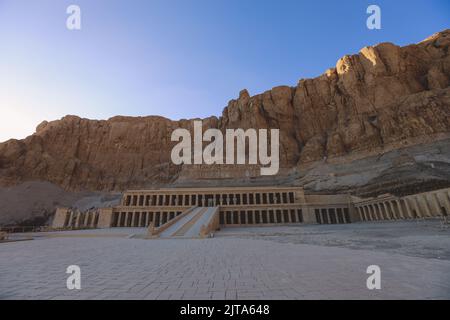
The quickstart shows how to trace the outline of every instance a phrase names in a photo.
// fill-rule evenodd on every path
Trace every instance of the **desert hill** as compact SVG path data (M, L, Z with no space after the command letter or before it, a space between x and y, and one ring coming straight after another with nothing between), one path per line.
M34 134L23 140L10 140L0 144L0 194L15 189L28 182L46 182L71 194L73 198L62 201L66 203L79 198L80 192L116 192L131 188L145 188L165 185L178 186L254 184L289 184L302 185L311 192L349 192L365 195L372 195L383 191L405 193L421 187L431 188L450 184L450 29L436 34L417 44L400 47L388 42L363 48L358 54L345 56L337 61L336 66L317 78L300 80L296 87L280 86L251 97L246 89L241 91L238 98L230 101L221 116L203 119L204 128L217 128L223 131L228 128L280 128L280 161L281 169L276 177L259 177L258 171L249 166L176 166L170 162L170 153L174 143L170 141L172 131L179 127L192 130L193 120L174 121L157 116L139 117L118 116L105 120L91 120L69 115L57 121L40 123ZM0 216L14 217L14 209L0 204ZM60 191L53 191L50 203L60 203ZM55 205L48 204L45 210L50 211Z

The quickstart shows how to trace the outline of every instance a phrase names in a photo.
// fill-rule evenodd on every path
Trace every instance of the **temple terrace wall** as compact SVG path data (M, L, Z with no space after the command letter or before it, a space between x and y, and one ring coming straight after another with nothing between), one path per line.
M156 227L168 222L192 207L219 207L219 220L221 226L276 225L283 224L338 224L365 221L391 220L442 217L446 217L450 212L450 189L445 189L402 197L386 194L373 198L363 198L347 195L306 195L302 187L257 187L235 188L182 188L126 191L123 195L120 206L99 209L82 212L68 208L58 208L52 226L56 228L72 228L148 227L151 222Z
M353 203L359 216L359 220L364 221L389 220L428 218L447 217L450 213L450 188L447 188L428 192L401 197L397 197L389 194L381 195L375 198L368 198L364 199L353 197Z
M347 195L305 195L303 188L299 187L247 187L243 188L183 188L127 191L123 195L120 206L100 209L95 213L91 212L83 213L67 208L58 208L52 227L59 228L84 228L135 227L147 227L151 222L156 227L169 221L192 207L219 207L219 218L221 226L234 225L260 225L302 223L351 223L357 216L352 217L351 197Z

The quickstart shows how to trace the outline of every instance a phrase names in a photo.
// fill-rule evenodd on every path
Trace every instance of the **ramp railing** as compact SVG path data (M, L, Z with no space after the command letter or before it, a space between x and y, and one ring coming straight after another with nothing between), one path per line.
M207 220L205 224L203 224L200 230L200 235L199 233L200 238L213 237L215 231L217 231L220 227L220 222L219 207L216 207L212 209L214 209L214 213L209 217L208 222Z
M148 227L147 238L157 238L164 231L170 227L181 219L189 214L198 207L196 206L195 206L188 209L181 214L161 225L157 227L155 227L153 222L150 223Z

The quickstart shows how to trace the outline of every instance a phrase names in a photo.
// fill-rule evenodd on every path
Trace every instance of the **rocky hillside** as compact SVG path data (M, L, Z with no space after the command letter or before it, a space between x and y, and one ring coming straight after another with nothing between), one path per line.
M205 128L280 128L280 157L282 169L274 181L300 183L307 173L298 174L307 167L310 172L324 163L346 163L406 147L446 139L450 131L450 29L436 34L417 44L401 47L388 43L363 48L359 54L341 57L335 66L317 78L300 80L296 87L280 86L253 97L244 89L238 99L230 101L220 117L211 117L203 121ZM173 130L180 127L192 129L192 120L172 121L158 116L140 117L115 117L103 121L83 119L75 116L65 116L62 120L41 123L34 134L23 140L10 140L0 145L0 186L7 187L33 180L50 182L69 191L89 190L94 191L106 191L145 187L170 183L194 184L202 179L222 184L231 183L238 178L258 179L253 168L242 166L237 168L189 166L174 166L169 159L173 144L170 139Z

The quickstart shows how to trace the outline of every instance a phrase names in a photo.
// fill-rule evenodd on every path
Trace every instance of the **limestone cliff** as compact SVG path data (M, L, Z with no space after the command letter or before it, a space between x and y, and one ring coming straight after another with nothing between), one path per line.
M417 44L401 47L388 43L363 48L358 54L343 57L337 62L336 66L317 78L302 80L294 87L280 86L253 97L244 89L236 100L231 100L220 118L212 117L203 120L205 128L280 128L280 155L281 165L280 176L287 176L318 161L348 161L419 143L429 142L446 137L450 132L450 30L445 30ZM60 120L40 123L35 134L23 140L10 140L0 145L0 185L8 186L31 180L46 180L69 190L79 190L84 189L104 191L146 187L185 180L240 178L244 172L253 176L251 168L223 168L176 166L170 162L170 153L173 143L169 140L173 130L180 127L192 129L192 120L172 121L158 116L140 117L127 117L119 116L100 121L84 119L74 116L66 116Z

